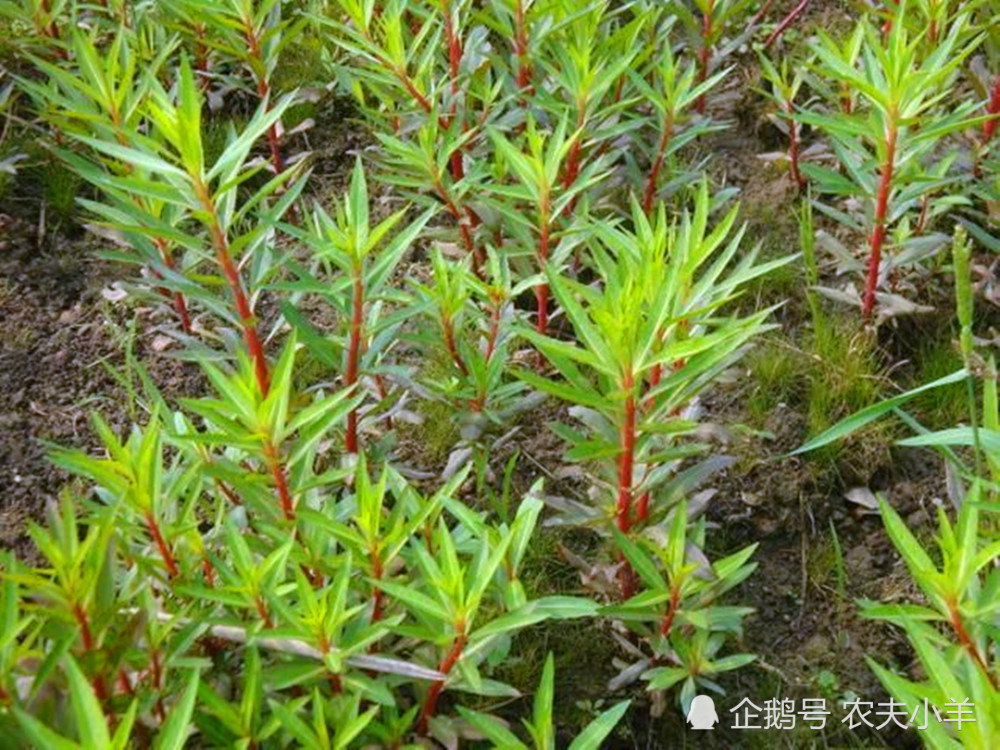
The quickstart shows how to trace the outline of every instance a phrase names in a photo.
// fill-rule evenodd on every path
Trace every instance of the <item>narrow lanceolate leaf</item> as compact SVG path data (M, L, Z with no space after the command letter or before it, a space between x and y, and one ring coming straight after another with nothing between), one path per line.
M110 747L111 741L105 717L100 703L95 695L91 685L72 656L67 656L65 666L73 709L80 740L85 748L99 750Z
M89 748L84 749L81 745L58 734L41 721L17 706L13 706L12 710L32 746L37 750L89 750Z
M174 706L156 739L155 750L183 750L187 740L192 731L191 722L199 686L200 676L197 670L192 670L186 687L180 698Z
M604 741L613 730L624 715L630 705L630 701L623 701L600 715L585 728L581 734L577 736L569 746L569 750L600 750Z
M887 532L906 563L909 570L914 579L931 601L941 607L941 593L935 583L938 576L938 571L932 560L898 514L884 499L880 499L879 506Z
M436 670L427 668L413 663L392 658L364 654L352 656L346 659L345 663L355 668L431 681L437 681L445 679L446 675Z
M496 747L508 750L526 750L527 746L522 742L497 718L472 711L459 705L457 709L461 717L471 725Z

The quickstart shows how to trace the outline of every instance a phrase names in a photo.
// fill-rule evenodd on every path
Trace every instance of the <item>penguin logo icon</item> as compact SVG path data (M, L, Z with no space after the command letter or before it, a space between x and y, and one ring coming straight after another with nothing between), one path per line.
M694 730L712 730L715 724L719 722L719 718L712 697L705 695L698 695L693 698L686 719Z

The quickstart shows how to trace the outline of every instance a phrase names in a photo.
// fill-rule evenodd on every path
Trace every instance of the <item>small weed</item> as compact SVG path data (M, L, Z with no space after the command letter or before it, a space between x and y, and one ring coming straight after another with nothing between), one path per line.
M912 357L914 372L904 385L909 389L940 379L962 368L962 359L953 342L957 336L950 335L950 331L946 330L918 337L918 348ZM921 393L913 402L913 411L920 415L922 421L930 428L940 428L968 421L969 407L966 389L960 382Z
M754 388L748 398L747 405L752 421L756 424L762 423L774 408L781 404L798 405L803 395L811 362L804 353L778 340L774 340L751 351L747 357L747 368L754 382Z

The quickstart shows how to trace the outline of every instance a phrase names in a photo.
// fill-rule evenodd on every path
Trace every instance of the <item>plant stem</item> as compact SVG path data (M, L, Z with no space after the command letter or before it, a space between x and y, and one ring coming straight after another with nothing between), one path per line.
M469 371L457 347L451 318L447 314L442 314L441 324L446 348L453 362L463 377L468 377Z
M953 599L947 602L951 624L960 643L989 682L995 691L1000 691L1000 683L997 678L989 668L978 648L966 629L957 604Z
M567 159L566 168L562 180L562 186L564 190L570 190L580 173L583 133L583 129L586 123L586 100L582 97L577 103L577 134L574 138ZM576 205L576 196L572 197L563 210L561 215L565 217L571 215Z
M779 24L767 39L763 45L765 49L775 42L805 9L810 0L801 0L788 14Z
M514 50L518 61L517 76L517 85L519 89L526 89L529 85L532 77L530 64L527 60L527 38L523 0L515 0L515 23Z
M986 108L986 114L992 116L990 120L985 121L982 126L982 133L981 146L985 146L993 137L1000 119L1000 73L994 78L989 101Z
M623 420L620 436L620 446L618 480L617 525L621 533L627 533L631 526L631 513L633 470L634 455L636 438L635 431L636 403L635 403L633 375L630 366L626 370L623 382L623 389L626 394L623 410Z
M254 602L258 615L264 623L265 627L268 629L273 629L274 624L267 609L265 601L259 595L255 597Z
M82 607L78 602L73 605L73 616L80 628L83 647L85 652L91 652L94 648L94 642L88 616Z
M671 590L671 596L668 607L660 626L660 635L664 638L669 637L680 600L680 589L675 585Z
M539 230L538 263L539 271L544 275L550 253L550 236L548 194L542 194L539 209ZM535 289L537 314L536 321L536 329L539 334L545 335L547 329L548 311L549 285L545 282L541 282ZM543 361L543 356L539 351L538 361L540 367Z
M445 680L439 680L432 684L424 703L418 723L418 733L422 736L426 735L430 719L434 716L439 696L445 684ZM445 675L449 674L461 656L466 643L467 636L464 631L464 624L460 623L457 629L458 633L449 652L439 665L438 671Z
M806 182L799 168L799 127L797 122L794 117L794 104L790 101L786 101L783 106L789 118L789 150L790 172L792 178L797 188L800 192L806 188Z
M204 184L198 178L194 184L203 207L208 215L208 224L217 259L229 286L242 326L245 343L254 366L257 383L262 396L267 396L270 386L270 371L258 333L249 300L243 286L239 271L231 256L228 239L222 229L216 206Z
M214 568L207 554L202 561L202 570L205 584L210 587L214 587L215 583L215 575Z
M751 19L748 25L749 28L752 28L760 22L769 10L774 1L775 0L765 0L765 1L755 15Z
M482 252L475 244L472 229L475 219L475 214L470 208L465 207L464 213L455 202L442 181L441 176L436 171L436 166L431 164L432 183L435 191L449 213L456 222L464 250L473 258L473 267L477 276L481 275L484 258Z
M255 60L262 70L267 70L257 34L251 17L242 18L244 35L248 46L248 53L251 59ZM267 136L273 169L276 176L284 171L284 160L281 152L278 131L278 123L274 122L268 129ZM270 86L265 74L260 74L256 79L258 97L262 101L266 100L270 92ZM266 108L270 110L271 105L269 101Z
M674 115L671 111L666 117L657 147L657 152L647 178L642 204L644 213L649 216L651 212L657 185L659 173L662 168L667 147L672 136L674 124Z
M881 259L882 248L886 227L886 219L893 178L897 133L894 115L890 114L890 122L886 127L885 158L881 168L881 177L876 198L874 225L871 237L868 270L862 308L862 317L866 322L870 319L875 303L875 295Z
M346 384L348 388L353 388L358 379L364 308L364 292L363 269L357 263L353 269L352 315L346 378ZM348 422L346 436L346 450L355 455L358 451L358 408L354 407L348 415Z
M711 34L713 33L712 18L712 14L714 10L714 0L709 0L708 6L706 11L702 18L702 29L701 33L702 41L701 49L699 51L699 82L704 82L707 78L713 52L710 40ZM704 114L706 107L706 97L703 93L699 98L696 104L696 109L699 114Z
M375 623L381 620L383 616L383 593L377 584L382 578L384 572L382 562L377 548L372 550L371 557L373 572L372 576L375 582L375 586L373 592L373 603L371 619L371 623Z
M177 578L179 575L179 570L174 557L166 541L162 535L159 525L152 513L148 512L145 517L147 528L155 543L165 566L171 578Z
M286 520L294 521L295 517L294 505L288 485L286 475L276 446L269 440L263 446L265 458L274 480L282 512Z
M501 313L501 300L493 298L491 302L490 325L487 337L484 361L484 369L488 371L496 348L499 332ZM485 406L487 396L486 383L481 383L479 392L471 405L472 412L481 412Z
M180 320L183 331L189 335L192 331L190 317L187 308L185 299L181 293L175 291L172 296L175 310ZM171 271L175 269L175 260L170 250L166 241L162 238L157 237L153 239L153 243L160 253L165 266Z

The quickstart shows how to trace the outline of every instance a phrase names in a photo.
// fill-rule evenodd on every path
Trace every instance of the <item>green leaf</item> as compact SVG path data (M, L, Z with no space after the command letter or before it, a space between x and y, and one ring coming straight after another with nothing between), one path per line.
M554 741L553 727L554 675L555 670L553 654L549 652L546 659L540 683L533 702L533 725L536 742L540 747L550 747Z
M458 705L457 709L461 717L471 725L496 747L506 750L527 750L527 746L523 743L497 718L473 711Z
M191 722L200 680L200 676L197 670L192 670L186 688L178 701L174 706L157 736L154 746L156 750L183 750L187 739L191 732Z
M56 733L45 724L19 707L13 706L12 711L33 746L39 750L90 750Z
M630 701L623 701L603 713L588 725L573 741L569 746L569 750L600 750L602 743L613 730L624 715L630 705Z
M96 696L91 685L71 655L67 655L65 666L76 724L81 742L89 750L102 750L110 747L111 742L106 720L101 705Z

